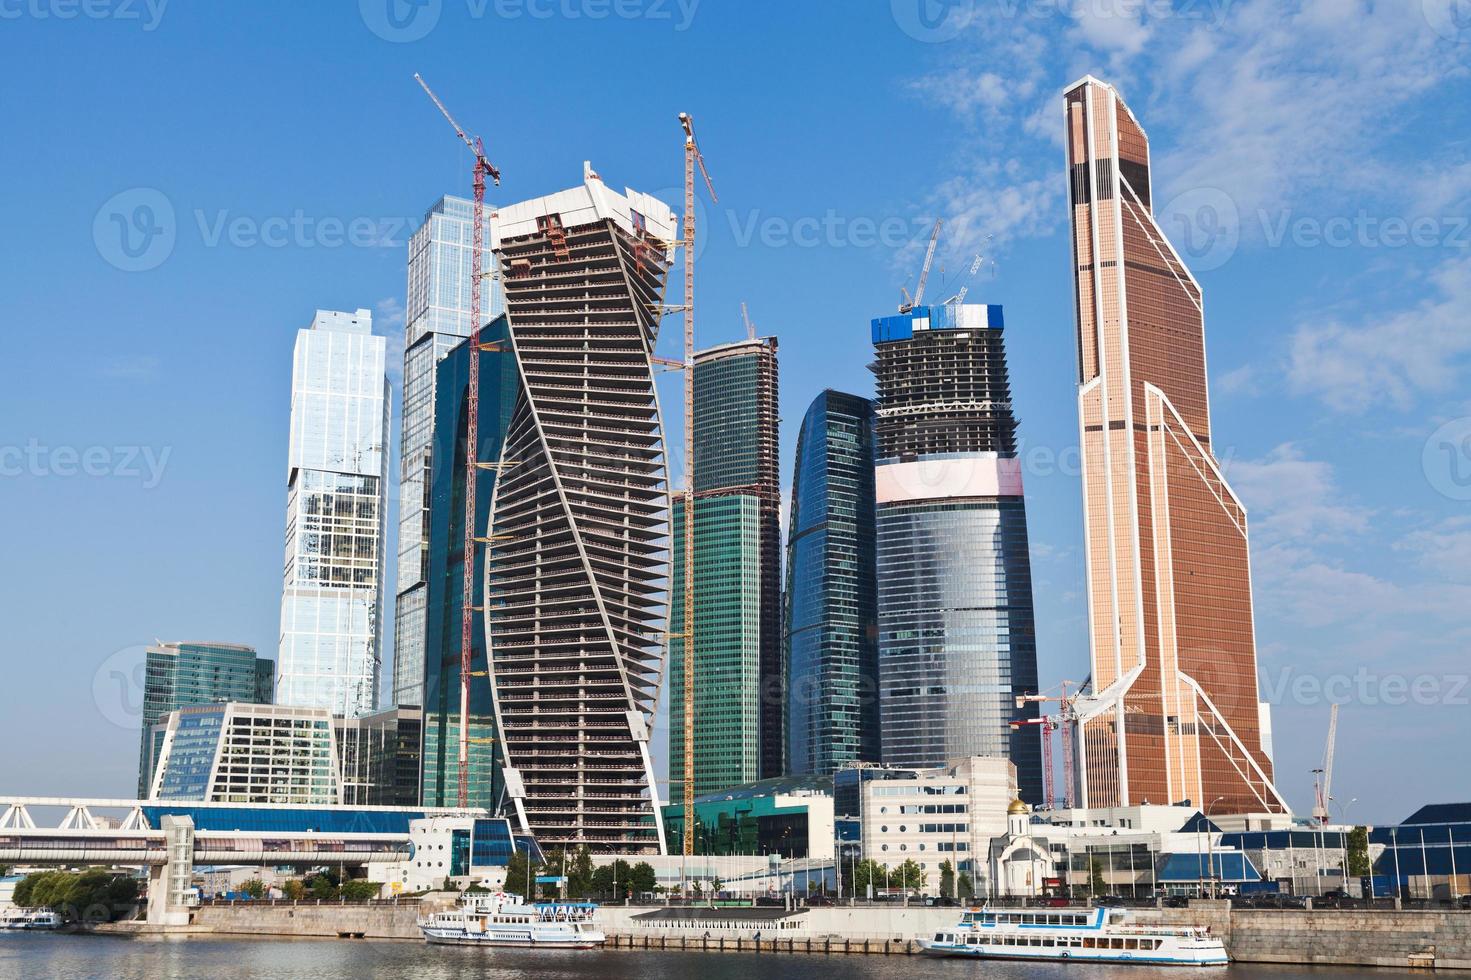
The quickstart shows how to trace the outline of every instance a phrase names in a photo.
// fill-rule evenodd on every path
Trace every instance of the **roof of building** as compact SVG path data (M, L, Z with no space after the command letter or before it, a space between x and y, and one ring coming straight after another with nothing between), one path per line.
M772 778L701 795L695 798L695 804L720 802L780 795L808 795L817 794L831 796L833 789L832 778L812 775L797 775Z
M1471 822L1471 803L1441 803L1422 806L1409 817L1404 820L1402 824L1433 824L1466 823Z
M1020 799L1015 799L1008 808L1008 815L1021 814L1026 814L1030 812L1030 809L1026 803Z
M1179 833L1222 833L1221 828L1208 818L1204 816L1201 812L1197 811L1179 829Z
M1174 853L1165 854L1159 868L1158 882L1192 882L1214 878L1218 881L1235 883L1261 881L1261 875L1246 856L1239 852L1219 852L1212 854Z

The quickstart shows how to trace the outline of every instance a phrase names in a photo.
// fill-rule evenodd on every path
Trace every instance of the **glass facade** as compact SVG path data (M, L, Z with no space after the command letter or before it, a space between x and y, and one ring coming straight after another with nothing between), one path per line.
M759 568L761 504L753 495L696 498L695 529L696 622L694 708L694 783L696 796L756 780L759 762L760 662L760 621ZM671 803L683 800L684 729L681 722L685 685L683 640L671 640L669 671L670 722L669 763ZM684 555L684 500L677 499L674 508L673 550L676 556ZM674 603L670 633L684 632L684 603ZM683 595L684 561L674 562L674 595Z
M695 586L695 790L697 794L782 774L782 676L780 605L780 491L777 467L778 419L777 339L754 338L696 353L694 377L694 481L696 493ZM670 655L670 800L683 800L684 744L682 713L684 690L684 616L684 500L675 499Z
M148 647L145 656L145 680L137 798L144 799L149 795L164 732L160 725L171 712L186 706L230 701L268 703L272 701L274 662L259 658L254 648L232 644L179 642Z
M171 714L161 756L158 800L279 804L341 804L342 798L339 762L331 715L326 709L240 703L187 707Z
M435 415L427 581L426 592L422 781L422 803L427 806L456 806L459 797L460 675L462 643L465 465L468 430L467 398L470 348L464 341L437 364L435 388ZM494 808L500 804L499 743L495 738L494 710L487 672L484 618L476 614L472 638L472 662L468 801L471 806ZM508 352L480 353L476 459L498 460L518 384L514 357ZM497 476L495 470L485 469L477 473L476 500L477 535L484 536ZM473 605L483 606L485 548L476 549ZM508 337L506 318L501 315L481 332L486 343Z
M1035 702L1018 709L1016 696L1037 693L1037 655L1026 516L1005 352L1002 311L998 306L950 303L874 320L877 377L875 486L877 539L879 686L883 762L896 766L941 767L962 756L1009 758L1016 766L1020 797L1033 804L1043 803L1040 733L1032 726L1013 731L1012 720L1038 716Z
M473 202L446 195L431 207L409 243L400 468L400 509L397 557L397 588L392 696L395 705L421 705L423 701L423 674L429 550L432 459L435 431L436 365L470 333L470 293L472 262ZM496 268L484 241L484 268L489 275L481 300L486 323L501 313L502 305Z
M787 768L790 773L827 775L854 761L877 762L880 756L877 678L878 668L876 605L873 406L867 398L826 390L808 408L798 438L788 539L785 605L786 716Z
M319 310L309 328L299 331L294 355L285 555L277 700L281 704L322 708L349 718L377 710L381 639L388 420L391 409L385 366L386 341L371 334L371 313L360 309L354 314Z
M1041 801L1041 747L1035 729L1011 730L1010 721L1020 715L1014 696L1037 691L1035 640L1025 512L1021 499L965 500L885 504L878 509L879 605L881 610L883 753L886 762L907 766L939 766L954 758L973 755L1010 758L1018 769L1018 787L1024 800Z
M810 857L815 843L811 837L812 831L820 826L827 836L826 824L812 821L810 799L825 803L831 781L798 777L780 777L696 797L693 808L695 815L694 853L700 855L779 855L788 859ZM664 808L666 843L670 853L678 853L682 845L684 807L672 804Z
M370 716L350 719L333 719L337 728L345 804L367 806L414 806L419 804L422 733L422 711L413 707L399 707Z
M1156 223L1152 211L1149 143L1143 128L1113 87L1089 77L1064 94L1077 336L1076 353L1093 696L1080 713L1083 806L1125 806L1147 801L1221 800L1221 812L1282 812L1288 808L1272 784L1272 763L1263 745L1250 582L1247 515L1213 456L1201 289Z

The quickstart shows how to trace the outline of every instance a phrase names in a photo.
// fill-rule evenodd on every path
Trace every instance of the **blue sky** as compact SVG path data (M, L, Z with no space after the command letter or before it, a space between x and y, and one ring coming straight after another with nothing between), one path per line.
M1151 134L1157 206L1205 289L1215 445L1251 513L1262 681L1275 707L1279 784L1305 810L1332 699L1343 705L1335 792L1355 820L1397 820L1422 801L1468 798L1471 767L1471 512L1471 275L1470 14L1454 0L1276 3L1241 0L877 0L827 5L689 0L384 0L325 4L0 0L0 196L5 222L0 500L7 519L0 594L6 674L0 789L37 794L128 795L136 771L136 694L121 680L151 639L232 639L275 655L278 627L291 343L316 308L368 308L399 351L406 235L439 194L466 192L468 158L410 76L420 70L467 126L482 133L505 178L498 200L520 200L576 183L586 158L609 180L676 199L682 176L678 111L693 112L721 201L704 205L699 301L701 345L740 337L740 302L782 345L784 459L809 400L825 386L870 393L868 324L912 284L930 222L947 219L930 296L953 292L978 250L989 256L968 299L1003 304L1024 449L1044 684L1086 673L1072 340L1059 104L1062 86L1086 72L1116 83Z

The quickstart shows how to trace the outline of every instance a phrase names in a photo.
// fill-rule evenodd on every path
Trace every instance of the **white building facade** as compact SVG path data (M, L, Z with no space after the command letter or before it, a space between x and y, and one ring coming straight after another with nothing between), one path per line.
M318 310L311 326L298 332L294 355L284 576L276 700L278 704L320 708L350 718L376 711L381 650L388 433L391 399L385 369L386 339L372 335L372 313L361 308L354 313Z

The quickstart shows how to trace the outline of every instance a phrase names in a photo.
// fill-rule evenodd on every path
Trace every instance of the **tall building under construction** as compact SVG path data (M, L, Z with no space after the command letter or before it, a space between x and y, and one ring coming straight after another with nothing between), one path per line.
M695 670L694 787L699 795L782 775L783 727L778 439L778 375L776 338L753 338L696 353L694 368L695 610ZM680 718L685 692L683 624L685 500L674 501L674 563L670 653L670 800L682 802L685 734Z
M507 335L496 351L514 356L516 368L495 455L481 459L495 470L487 517L484 612L489 651L487 680L494 721L493 745L475 743L471 752L496 755L498 801L546 848L585 844L597 852L658 852L663 840L649 738L663 666L670 556L669 497L663 428L652 367L675 220L669 208L649 194L613 191L588 167L582 183L568 190L501 208L490 217L492 245L503 285Z
M1141 125L1112 86L1087 76L1066 90L1063 102L1070 190L1085 533L1092 669L1091 688L1078 710L1083 806L1121 806L1188 801L1219 813L1281 812L1287 809L1272 783L1271 761L1263 747L1251 594L1246 511L1221 472L1212 449L1201 289L1154 219L1149 144Z
M1037 692L1037 654L1025 503L1006 359L1001 306L952 302L918 307L872 321L877 389L875 430L879 677L882 759L903 767L939 767L966 756L1007 757L1015 764L1021 797L1036 804L1043 800L1041 745L1035 728L1012 729L1012 720L1036 717L1036 703L1019 710L1016 697Z

